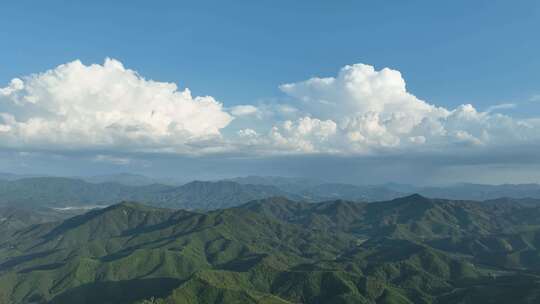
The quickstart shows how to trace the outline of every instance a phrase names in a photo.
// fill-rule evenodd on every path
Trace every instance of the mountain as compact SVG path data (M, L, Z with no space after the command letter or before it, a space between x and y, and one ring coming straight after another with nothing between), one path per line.
M540 274L538 266L540 225L540 208L533 204L514 204L510 202L483 202L430 199L417 194L375 204L339 200L316 203L297 202L283 197L256 200L236 207L203 212L156 208L132 202L126 202L53 223L40 224L20 229L0 242L0 303L299 303L388 303L537 303L540 299Z
M164 287L193 290L193 284L205 289L214 289L212 281L219 283L219 277L223 276L228 280L238 276L231 270L238 269L274 276L270 278L260 277L260 283L270 288L270 282L265 280L277 280L277 275L290 263L297 263L304 260L303 255L322 258L333 256L337 248L346 247L350 241L348 236L338 237L328 234L305 231L290 224L270 219L244 209L220 210L205 214L153 208L134 203L125 203L94 211L56 224L47 224L22 230L0 247L0 290L5 292L4 300L13 303L50 300L54 303L86 303L91 298L93 303L122 302L124 296L118 292L124 286L145 286L144 296L163 296L162 284L146 285L153 280L165 278ZM255 290L245 290L243 297L256 297L263 292ZM105 287L103 292L96 292L99 286ZM186 294L181 292L178 298Z
M301 225L307 228L322 230L337 230L363 237L396 237L419 241L427 239L462 236L471 234L480 235L504 231L512 231L511 228L524 223L526 219L516 216L522 212L529 212L533 222L528 225L533 225L535 212L540 209L526 207L526 205L499 203L489 203L469 201L458 201L438 199L430 199L417 194L388 201L372 203L360 203L342 200L324 202L320 203L306 203L296 202L283 198L272 198L250 202L242 207L267 216Z
M137 187L123 185L115 183L103 183L97 184L89 183L79 179L54 177L38 177L34 178L25 178L12 181L0 181L0 204L18 204L34 206L49 207L82 206L80 205L102 205L111 204L128 199L138 199L145 200L146 197L151 197L152 194L169 188L168 186L160 185L153 185Z
M302 178L276 177L246 176L248 177L239 177L227 180L242 184L263 185L273 186L286 192L294 194L301 197L305 200L314 201L320 201L340 199L359 201L375 201L386 200L403 196L403 192L393 190L387 186L369 185L356 185L340 183L329 183L322 180Z
M76 178L50 177L22 177L10 180L0 178L0 205L17 205L60 208L67 207L96 207L113 204L123 201L139 201L149 205L172 208L207 210L237 206L249 201L277 196L284 197L298 201L314 202L336 200L344 200L364 202L388 201L408 194L394 189L409 190L408 186L394 184L365 186L336 183L326 183L313 179L269 177L247 177L213 182L207 181L195 181L179 186L154 183L152 179L142 176L127 174L116 175L95 177L88 180ZM446 187L433 187L413 188L426 197L469 200L486 200L493 201L508 198L513 203L517 203L516 197L520 199L520 204L536 204L536 198L540 198L540 186L535 184L525 185L498 185L494 186L469 184L462 184Z
M416 189L417 192L429 197L434 197L450 199L484 200L489 200L503 197L516 198L540 198L540 184L514 184L488 185L463 183L445 187L425 187Z
M150 205L173 208L194 209L215 209L239 205L252 200L275 196L283 196L295 199L301 199L296 195L287 193L273 186L257 185L244 185L232 182L210 182L196 181L180 186L172 186L157 184L142 186L129 186L117 183L91 183L83 180L71 178L41 177L39 178L26 178L13 181L0 181L0 205L21 205L41 207L72 207L109 205L126 200L134 200L144 202Z
M368 201L372 202L393 199L404 195L404 193L398 192L382 186L362 186L346 184L332 183L327 183L303 189L300 194L308 200L319 201L338 199L358 201Z
M48 208L30 208L22 206L0 206L0 239L8 236L15 231L30 226L43 223L59 221L85 212L86 210L81 209L59 210Z
M227 181L208 182L202 181L196 181L161 192L157 198L153 201L156 206L189 209L199 209L206 210L231 207L239 205L252 200L261 199L276 196L281 196L293 199L300 199L300 196L288 193L274 186L264 185L240 184L235 182Z
M276 187L284 191L292 193L300 194L303 190L308 188L317 186L325 183L325 181L316 179L302 178L289 177L267 176L247 176L245 177L238 177L224 180L226 181L230 181L241 184L261 185L272 186Z
M460 200L474 200L478 201L491 200L507 197L508 198L540 198L540 184L512 184L490 185L463 183L445 186L425 186L425 187L403 184L391 183L387 183L379 185L358 185L342 183L331 183L315 179L253 176L233 178L229 180L243 184L271 185L287 192L302 196L305 200L318 201L340 199L360 201L371 201L369 202L388 200L404 196L409 194L418 193L427 197Z
M41 175L28 175L16 174L4 172L0 172L0 180L15 180L25 178L36 177L43 176Z
M120 174L102 175L86 177L79 178L88 182L97 184L102 183L116 183L129 186L146 186L156 184L176 185L177 184L169 180L152 178L145 176L136 174L124 173L118 173Z
M18 175L9 173L0 172L0 180L14 180L20 178Z

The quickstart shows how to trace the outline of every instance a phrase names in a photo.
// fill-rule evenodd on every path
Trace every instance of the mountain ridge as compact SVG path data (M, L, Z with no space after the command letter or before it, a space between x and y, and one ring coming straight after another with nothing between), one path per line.
M417 303L434 304L462 302L468 303L487 293L497 293L500 304L513 298L517 282L528 280L530 284L520 285L523 293L535 294L540 288L540 260L533 257L540 245L535 243L540 237L540 207L535 205L430 199L417 194L388 201L371 203L337 200L315 203L299 202L282 197L255 200L230 208L199 212L163 208L127 201L58 222L36 225L21 229L8 238L0 238L0 296L0 302L19 303L220 303L368 303L372 304ZM515 254L525 252L528 258L515 259ZM523 223L529 223L529 229L524 231ZM500 275L501 279L494 279L493 274Z

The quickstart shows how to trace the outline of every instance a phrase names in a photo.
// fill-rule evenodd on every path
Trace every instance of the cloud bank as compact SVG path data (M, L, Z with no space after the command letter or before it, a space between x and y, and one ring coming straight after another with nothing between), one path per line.
M0 89L0 144L5 147L25 149L118 149L159 151L164 150L181 153L200 152L189 147L190 144L220 138L220 130L227 126L233 119L232 115L223 110L223 105L210 96L200 97L193 97L188 89L180 91L175 84L146 80L134 71L127 69L118 60L106 59L103 65L94 64L87 66L78 61L67 63L40 74L31 75L21 79L15 78L7 87Z
M448 109L427 103L407 91L405 81L399 71L387 68L377 71L371 65L357 64L343 67L336 77L314 78L299 82L281 85L280 90L297 100L298 106L303 108L310 116L335 122L338 127L332 136L325 137L325 141L311 141L310 151L332 152L337 151L344 153L374 153L382 151L403 150L428 150L458 147L486 146L516 143L524 143L538 140L537 130L538 122L534 120L515 120L508 116L491 112L509 107L509 105L495 106L485 112L479 112L470 104L462 105L454 109ZM328 142L335 143L329 147Z
M321 154L358 156L394 153L444 152L485 149L519 145L536 145L539 139L540 119L516 119L497 112L515 105L495 105L484 112L479 111L469 104L450 109L421 100L406 90L406 83L399 71L386 68L377 71L373 66L362 64L349 65L342 68L335 77L319 77L278 86L287 98L273 104L225 105L210 96L193 97L188 89L179 90L175 84L145 79L135 71L126 68L117 60L107 58L103 64L85 65L79 61L71 62L42 73L14 79L6 86L0 89L0 147L22 151L43 150L84 150L204 155L225 153L258 156L282 154ZM96 154L96 161L111 161L101 156ZM239 123L231 123L235 118Z

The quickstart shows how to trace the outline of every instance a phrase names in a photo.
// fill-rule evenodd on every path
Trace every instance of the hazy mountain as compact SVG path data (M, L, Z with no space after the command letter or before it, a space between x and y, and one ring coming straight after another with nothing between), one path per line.
M140 199L146 201L145 197L151 197L151 194L168 189L170 186L158 185L153 185L137 187L123 185L116 183L104 183L96 184L87 182L79 179L52 177L37 177L35 178L27 178L10 181L0 181L0 204L19 204L37 206L61 207L68 206L93 205L111 204L128 199Z
M435 197L451 199L487 200L504 197L517 198L540 198L540 184L515 184L487 185L463 183L455 185L443 187L428 187L418 188L417 192L429 197Z
M0 180L14 180L19 178L19 176L15 174L7 173L0 172Z
M243 185L232 182L206 182L198 181L175 187L167 185L155 184L143 186L129 186L118 183L91 183L84 180L69 178L43 177L41 178L28 178L11 181L0 181L0 205L17 204L29 206L52 207L109 205L126 200L135 200L156 206L166 206L172 208L197 209L214 209L239 205L252 200L275 196L283 196L295 199L300 199L298 195L290 194L273 186L257 185Z
M77 207L115 204L124 200L138 201L151 205L172 208L207 210L236 206L254 200L277 196L285 197L293 200L314 202L341 199L354 201L377 202L408 195L385 186L363 186L335 183L326 183L318 184L313 180L250 177L241 179L241 183L230 181L219 181L215 182L197 181L178 186L158 184L140 185L125 185L130 178L133 184L148 182L144 177L121 175L127 179L124 183L112 182L90 182L76 178L42 177L23 178L14 180L0 180L0 205L18 205L48 207ZM468 184L461 184L456 186L420 188L418 192L425 196L435 198L492 200L504 198L520 198L520 204L535 204L534 198L540 198L540 186L535 184L527 185L501 185L495 186ZM264 183L262 184L249 184L248 181ZM533 202L527 202L526 198L531 198ZM517 199L510 202L516 203Z
M88 182L93 183L117 183L130 186L143 186L155 184L168 184L161 180L155 179L141 175L125 173L118 173L120 174L102 175L87 177L83 177L79 178Z
M238 177L225 180L227 181L231 181L242 184L263 185L274 186L288 192L295 193L299 194L305 189L319 185L324 184L326 181L315 179L302 178L288 177L266 176L247 176L245 177Z
M340 183L329 183L322 180L302 178L274 177L247 176L235 178L229 180L243 184L266 185L274 186L284 191L295 194L302 197L306 200L313 201L320 201L338 199L342 199L360 201L374 201L390 199L405 195L404 193L390 189L384 186L363 186Z
M302 196L305 200L318 201L340 199L367 201L374 201L387 200L414 193L419 193L425 196L435 198L470 200L491 200L505 197L512 198L540 198L540 184L515 184L489 185L465 183L445 186L417 186L405 184L389 183L378 185L358 185L343 183L331 183L315 179L270 177L249 176L230 179L233 181L244 184L251 184L270 185L275 186L285 191Z
M44 175L30 175L16 174L12 173L0 172L0 180L7 180L9 181L16 180L24 178L37 177L42 176Z
M231 207L239 205L247 202L253 200L277 196L287 197L293 199L301 199L298 195L288 193L276 187L268 185L263 185L241 184L235 182L227 181L208 182L202 181L195 181L190 183L161 192L157 198L153 200L154 204L164 207L191 209L199 209L206 210Z
M306 199L314 201L319 201L341 199L357 201L378 201L392 199L405 195L405 193L398 192L382 186L360 186L347 184L331 183L327 183L303 189L300 193Z
M173 178L155 178L142 175L138 174L124 173L119 173L117 174L101 175L82 177L75 177L89 182L94 183L117 183L130 186L146 186L155 184L159 184L173 186L178 186L186 183L186 181L181 179Z
M135 203L123 203L58 222L23 228L0 242L0 303L179 303L485 303L536 303L540 300L539 247L540 208L529 204L502 202L482 202L429 199L417 194L385 202L359 203L341 200L310 204L281 198L257 200L237 207L202 213L149 207Z

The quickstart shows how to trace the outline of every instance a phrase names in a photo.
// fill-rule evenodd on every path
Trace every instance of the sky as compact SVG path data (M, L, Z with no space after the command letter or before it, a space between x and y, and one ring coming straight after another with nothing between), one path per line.
M0 2L0 171L29 174L90 175L129 172L158 177L175 177L183 179L211 179L243 175L315 176L329 180L366 184L394 182L425 184L461 182L498 183L540 182L538 147L540 136L540 39L536 38L540 23L540 4L536 1L340 1L46 1Z

